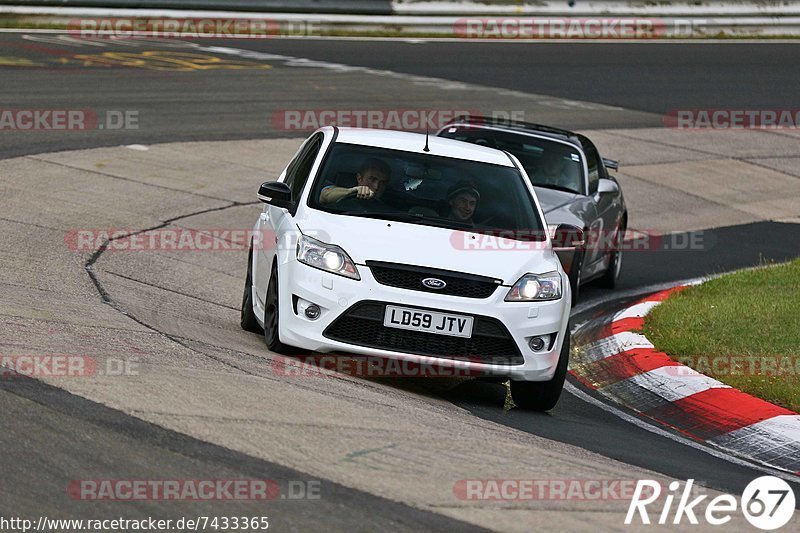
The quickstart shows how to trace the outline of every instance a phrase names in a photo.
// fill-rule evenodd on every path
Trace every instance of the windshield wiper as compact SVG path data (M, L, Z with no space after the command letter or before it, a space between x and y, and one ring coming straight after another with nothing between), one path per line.
M547 188L553 189L570 193L574 194L578 194L578 191L563 186L552 184L543 184L533 183L534 187L538 187Z
M424 221L436 222L444 227L474 230L475 226L471 223L440 217L424 216Z
M371 211L346 211L338 214L358 216L367 218L384 219L410 223L419 224L429 223L434 226L452 229L461 229L474 230L474 225L472 224L446 218L426 216L422 214L395 212Z
M345 211L338 214L357 216L368 218L384 219L404 222L417 223L423 220L424 216L420 215L398 212L374 211Z

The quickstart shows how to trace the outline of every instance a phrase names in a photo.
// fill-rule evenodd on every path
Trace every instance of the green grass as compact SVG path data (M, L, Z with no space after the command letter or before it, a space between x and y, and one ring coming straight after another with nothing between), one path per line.
M675 294L648 314L645 320L644 333L657 349L686 364L727 384L800 413L800 258L786 264L762 267L723 276Z

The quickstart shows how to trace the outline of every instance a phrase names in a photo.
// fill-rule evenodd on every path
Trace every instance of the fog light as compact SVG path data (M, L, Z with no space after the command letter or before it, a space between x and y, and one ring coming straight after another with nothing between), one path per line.
M540 336L533 336L529 341L529 346L532 350L536 352L540 351L544 349L546 345L546 339Z
M305 310L305 315L308 319L312 320L316 320L320 315L321 311L319 306L315 304L310 304Z

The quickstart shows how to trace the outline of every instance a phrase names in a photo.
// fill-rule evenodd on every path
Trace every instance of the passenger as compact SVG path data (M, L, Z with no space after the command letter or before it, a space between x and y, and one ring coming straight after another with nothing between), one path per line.
M360 200L379 200L385 190L390 179L391 170L388 164L379 158L366 158L360 167L356 176L357 185L353 187L341 187L334 185L329 185L323 188L320 195L320 204L326 204L335 203L347 198L354 198Z
M447 194L447 199L450 209L448 218L461 222L468 223L473 223L472 219L480 199L480 194L474 182L467 180L463 180L450 187Z

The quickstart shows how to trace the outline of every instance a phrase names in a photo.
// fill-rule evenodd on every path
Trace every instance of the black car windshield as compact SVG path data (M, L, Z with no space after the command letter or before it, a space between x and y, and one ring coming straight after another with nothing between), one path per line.
M534 186L545 187L583 195L585 186L582 156L574 146L556 141L524 134L507 132L470 126L453 126L441 132L439 136L486 146L507 151L518 158Z
M342 143L336 143L328 153L310 193L308 203L310 207L341 215L379 219L482 233L490 233L517 240L544 240L543 226L522 174L516 168L440 156Z

